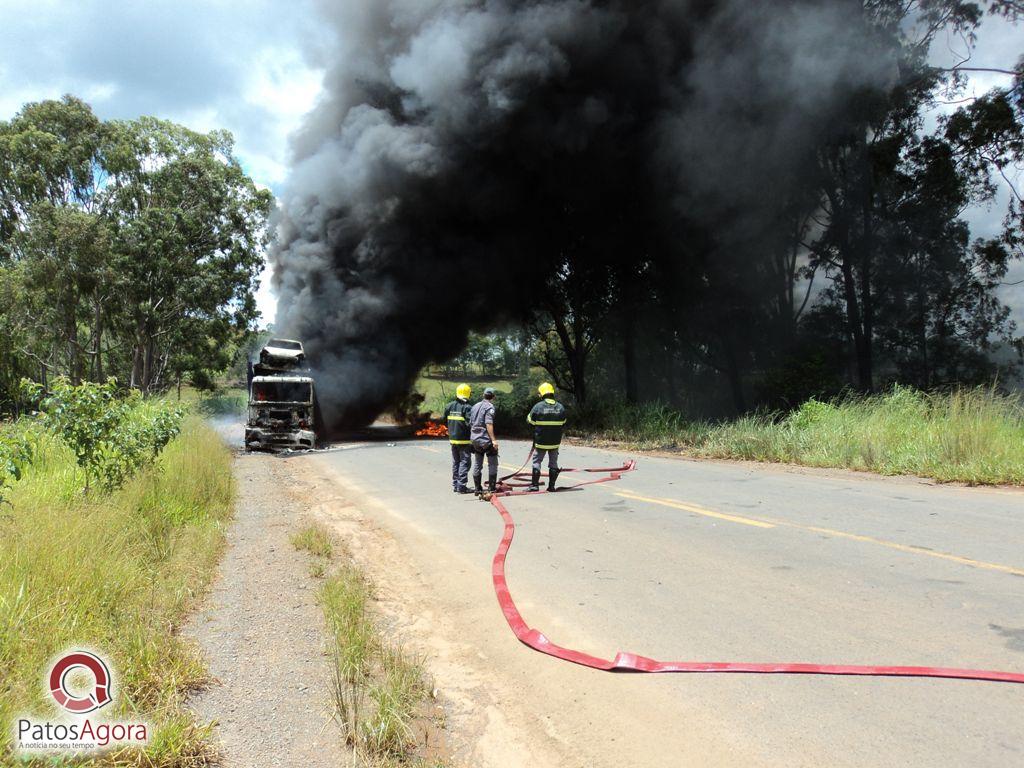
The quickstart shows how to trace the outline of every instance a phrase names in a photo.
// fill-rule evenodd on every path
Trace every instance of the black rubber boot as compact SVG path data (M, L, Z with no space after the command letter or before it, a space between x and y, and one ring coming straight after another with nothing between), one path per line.
M491 477L488 482L488 492L492 493L492 494L496 492L497 481L496 477Z
M531 492L539 492L539 486L541 473L540 470L533 469L532 474L532 478L531 483L528 490Z
M552 492L556 490L556 483L560 470L554 469L549 468L548 489L547 487L548 492Z
M475 495L479 496L483 494L483 489L481 485L481 476L473 476L474 484L474 491Z

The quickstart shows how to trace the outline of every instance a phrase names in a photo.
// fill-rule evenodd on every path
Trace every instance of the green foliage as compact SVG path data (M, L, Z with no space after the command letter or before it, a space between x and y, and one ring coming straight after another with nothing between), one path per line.
M819 424L833 414L838 409L833 403L821 402L812 398L802 404L800 408L791 414L788 418L788 424L793 430L811 429L815 424Z
M23 383L31 398L41 400L42 423L63 441L73 453L77 464L85 473L87 490L94 481L100 483L104 490L111 491L123 485L126 480L154 461L163 449L180 431L183 412L164 403L144 402L136 390L122 397L113 378L102 384L87 382L76 386L62 378L52 382L50 392L44 393L41 386L28 382Z
M524 340L522 333L496 332L488 334L470 333L463 349L458 356L437 367L445 378L465 378L469 376L477 376L484 372L489 375L503 377L514 376L525 362L528 367L531 353L528 334Z
M139 355L133 366L133 382L147 391L157 378L158 343L172 350L171 373L223 370L232 362L234 337L256 318L253 294L263 265L262 256L268 237L265 224L273 201L269 192L258 190L233 155L233 138L222 130L203 135L167 121L144 117L135 121L111 123L117 155L115 166L121 184L108 200L111 213L117 220L113 258L122 277L125 297Z
M538 401L537 387L543 379L539 373L529 377L516 379L512 384L511 392L499 393L496 399L495 428L499 440L504 436L513 436L532 437L533 429L526 421L526 416ZM578 414L573 410L569 415L570 424ZM557 392L555 397L563 397Z
M210 416L237 416L245 413L248 403L248 396L244 389L230 388L224 390L206 394L199 399L198 408L201 413Z
M1002 395L987 389L960 389L945 393L930 394L899 385L884 395L841 397L827 403L811 399L787 415L758 414L719 424L687 422L679 413L660 405L618 406L605 410L599 422L586 425L585 433L649 448L681 448L692 455L866 470L890 475L911 474L974 484L1024 484L1024 406L1019 396Z
M61 374L75 384L84 379L103 383L111 373L146 394L187 379L200 386L229 365L257 315L253 296L269 236L267 222L273 196L255 186L233 154L233 140L227 132L200 133L149 116L129 121L100 121L85 102L68 95L60 100L27 104L8 122L0 122L0 407L18 411L17 382L25 376L42 382Z
M34 447L24 430L12 427L0 431L0 505L7 503L6 495L16 481L21 480L25 470L32 460L34 453Z
M0 699L0 722L9 723L20 713L44 714L51 709L39 681L53 655L72 646L98 647L109 656L119 675L119 692L111 714L118 720L145 719L154 725L153 740L143 753L122 751L105 756L103 765L192 766L213 764L208 735L184 706L187 693L203 683L207 676L201 659L177 631L204 591L215 569L235 497L230 452L200 419L188 419L180 435L161 454L156 465L144 469L111 494L80 495L76 456L60 439L47 432L29 430L37 454L10 495L17 515L0 516ZM10 749L12 730L0 729L0 765L15 765Z

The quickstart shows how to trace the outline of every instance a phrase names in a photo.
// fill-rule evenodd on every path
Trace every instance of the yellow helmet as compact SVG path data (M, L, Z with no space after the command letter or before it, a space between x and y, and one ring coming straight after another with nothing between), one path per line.
M459 385L456 390L457 397L461 399L469 399L472 393L471 387L467 384L464 383Z
M538 386L538 393L541 397L545 397L554 394L555 390L552 384L548 382L544 382Z

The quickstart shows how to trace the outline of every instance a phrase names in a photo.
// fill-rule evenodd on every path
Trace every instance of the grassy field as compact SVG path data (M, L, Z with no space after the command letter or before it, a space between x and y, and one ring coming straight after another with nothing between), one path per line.
M196 402L199 412L212 417L225 416L238 416L246 413L248 402L248 395L245 389L234 387L225 387L213 393L190 393ZM183 394L183 400L187 397Z
M464 380L453 380L421 375L417 380L414 386L414 390L425 396L424 407L435 415L442 413L446 405L454 399L456 387ZM472 387L474 402L480 399L485 388L490 387L501 393L508 393L512 391L513 378L493 378L485 377L479 380L472 378L464 381Z
M785 417L750 416L724 424L688 423L676 412L660 406L618 407L606 413L604 427L584 435L616 440L641 448L681 449L690 455L866 470L888 475L913 474L947 482L1024 485L1024 404L1018 396L1001 395L986 389L961 390L942 394L927 394L903 387L885 394L868 397L849 397L826 403L812 400Z
M108 753L93 765L204 766L211 757L205 731L183 707L185 693L204 682L206 674L197 654L175 632L207 585L220 554L234 496L230 451L198 417L187 418L182 434L165 449L155 466L142 471L117 492L83 494L81 478L69 451L51 437L38 437L36 461L10 495L11 506L0 509L0 719L0 764L10 764L11 734L7 726L20 713L51 716L52 709L43 689L43 677L54 654L73 647L92 648L105 655L114 667L117 683L113 715L120 719L139 716L156 726L146 753L127 751Z
M334 552L329 533L322 526L309 525L292 536L292 545L311 554L311 576L325 578L320 589L319 598L328 630L328 642L334 661L333 691L336 716L359 764L376 768L444 768L446 764L442 758L421 754L426 743L436 741L425 736L439 727L430 710L432 694L422 663L386 637L371 610L372 586L353 564L347 561L332 568L330 562Z

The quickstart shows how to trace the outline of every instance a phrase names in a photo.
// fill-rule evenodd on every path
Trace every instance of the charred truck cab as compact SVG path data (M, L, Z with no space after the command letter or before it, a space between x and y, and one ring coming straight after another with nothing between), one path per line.
M319 427L314 380L307 376L295 376L275 375L271 376L253 376L251 384L245 440L246 449L311 449L317 447Z
M245 450L313 449L319 446L321 433L321 421L315 383L306 366L303 345L299 341L284 339L271 339L261 351L259 361L249 365L249 402L245 438Z

